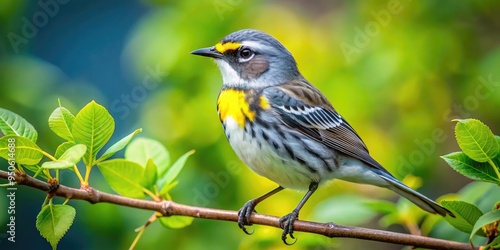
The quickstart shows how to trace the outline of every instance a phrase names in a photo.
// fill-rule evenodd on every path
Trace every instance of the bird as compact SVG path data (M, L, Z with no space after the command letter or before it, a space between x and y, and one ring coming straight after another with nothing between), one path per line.
M277 39L266 33L253 29L242 29L229 34L213 46L194 50L191 54L211 58L216 62L222 76L222 87L217 100L217 111L227 140L239 158L254 172L278 184L278 187L259 197L246 202L238 212L238 225L248 235L247 226L251 225L250 218L259 203L284 189L293 189L307 192L293 211L279 219L279 225L283 230L281 238L286 245L288 236L295 240L293 222L297 220L301 209L318 187L333 179L338 179L361 184L368 184L389 189L406 198L424 210L433 214L456 217L452 212L399 181L370 155L366 145L356 131L336 110L323 94L302 75L292 54Z

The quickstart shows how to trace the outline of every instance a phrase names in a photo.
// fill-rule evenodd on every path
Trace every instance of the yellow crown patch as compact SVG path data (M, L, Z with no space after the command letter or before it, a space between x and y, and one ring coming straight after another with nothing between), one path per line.
M224 43L220 42L215 45L215 49L220 53L224 53L227 51L232 50L236 50L241 47L241 44L237 42L228 42Z

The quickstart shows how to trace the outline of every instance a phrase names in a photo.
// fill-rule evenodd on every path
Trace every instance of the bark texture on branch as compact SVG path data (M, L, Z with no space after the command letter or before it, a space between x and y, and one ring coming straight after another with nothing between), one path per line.
M51 195L72 199L85 200L93 204L102 202L159 212L166 216L180 215L206 219L238 222L238 211L233 211L200 207L179 204L172 201L165 201L159 202L129 198L117 195L101 192L90 187L78 189L60 185L56 188L50 184L27 175L24 173L14 175L17 185L24 185L47 192ZM431 249L439 249L468 250L473 249L469 244L432 238L428 237L357 227L343 226L332 223L321 223L298 220L294 222L294 231L298 231L317 234L332 237L352 238L376 241ZM270 226L279 228L278 217L259 214L253 214L250 219L251 223L256 224ZM0 170L0 178L7 179L10 174L8 172Z

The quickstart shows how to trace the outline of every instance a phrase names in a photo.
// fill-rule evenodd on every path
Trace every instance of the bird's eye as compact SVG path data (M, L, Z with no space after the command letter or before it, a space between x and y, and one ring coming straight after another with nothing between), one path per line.
M239 52L240 57L240 61L247 61L251 59L254 55L254 53L251 49L245 48L243 49Z

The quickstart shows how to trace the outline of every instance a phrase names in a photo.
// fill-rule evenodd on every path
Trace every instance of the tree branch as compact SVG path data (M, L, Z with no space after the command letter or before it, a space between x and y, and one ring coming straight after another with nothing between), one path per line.
M37 179L23 173L19 173L14 176L17 184L27 186L47 192L51 195L72 199L85 200L93 204L102 202L142 209L160 212L165 216L180 215L206 219L230 221L238 221L238 215L237 211L233 211L191 206L176 203L172 201L165 201L159 202L129 198L117 195L101 192L90 187L81 189L72 188L62 185L55 188L50 184ZM294 222L294 230L322 235L329 237L348 238L352 238L376 241L410 246L433 249L439 249L468 250L473 249L469 244L426 237L365 228L338 225L331 223L321 223L298 220ZM259 214L252 214L250 221L254 224L265 225L279 228L278 217ZM10 173L0 170L0 178L8 179Z

